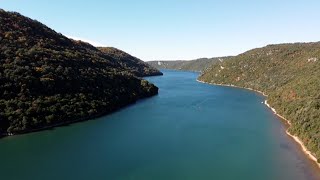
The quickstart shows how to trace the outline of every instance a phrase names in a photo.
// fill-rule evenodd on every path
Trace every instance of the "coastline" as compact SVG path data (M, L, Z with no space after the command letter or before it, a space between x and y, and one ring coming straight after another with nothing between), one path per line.
M0 135L0 138L8 137L13 136L25 134L29 133L42 131L45 130L49 130L53 129L57 127L68 126L68 125L80 122L82 122L96 119L97 118L101 117L105 115L107 115L113 112L103 112L96 115L88 116L90 117L85 117L69 121L63 122L58 123L41 127L27 130L16 133L4 133Z
M277 111L272 107L268 104L267 100L265 100L264 103L267 107L273 111L275 115L276 115L282 119L290 126L292 125L291 122L281 115L277 113Z
M286 133L286 134L294 140L300 147L304 154L318 166L319 169L320 167L320 163L318 163L318 159L312 154L312 152L307 149L307 148L298 136L292 135L287 128ZM218 86L231 87L245 89L252 91L258 92L259 93L266 97L269 97L265 93L251 88L246 88L237 86L230 84L231 85L222 84L208 83L197 79L197 83L198 82L206 84L214 85ZM282 116L283 115L278 114L276 110L269 104L268 103L266 99L264 102L264 103L273 113L281 119L285 121L289 126L289 127L292 125L290 121Z
M261 94L266 97L268 97L268 95L261 91L250 88L243 87L232 85L234 84L221 84L213 83L209 83L202 81L201 81L197 79L196 81L201 83L213 85L228 87L232 87L236 88L245 89L252 91L254 91Z

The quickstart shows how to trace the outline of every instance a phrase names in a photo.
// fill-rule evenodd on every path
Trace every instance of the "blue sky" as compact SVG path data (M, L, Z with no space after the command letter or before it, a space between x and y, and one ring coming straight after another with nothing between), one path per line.
M0 0L0 8L10 11L15 11L39 21L67 36L85 40L98 45L111 46L122 49L144 60L192 59L203 57L211 57L235 55L256 47L260 47L269 44L292 42L301 42L320 41L320 0L314 0L161 0L155 1L147 0L33 0Z

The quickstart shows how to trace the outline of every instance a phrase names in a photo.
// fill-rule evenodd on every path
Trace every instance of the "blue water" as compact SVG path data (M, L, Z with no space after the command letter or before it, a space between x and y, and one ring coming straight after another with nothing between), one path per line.
M319 170L303 154L299 148L285 133L286 126L268 109L261 103L265 99L260 95L246 90L208 85L196 82L197 73L188 72L164 71L164 76L146 78L160 88L159 95L139 102L110 115L91 121L84 122L40 132L0 139L0 179L17 180L38 180L51 179L68 180L73 179L82 180L119 180L144 180L208 180L214 179L221 180L307 180L320 179Z

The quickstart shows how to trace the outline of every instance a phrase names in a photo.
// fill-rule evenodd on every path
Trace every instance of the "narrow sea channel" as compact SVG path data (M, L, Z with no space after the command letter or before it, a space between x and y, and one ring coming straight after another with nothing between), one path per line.
M17 180L69 180L73 179L82 180L133 180L210 180L214 179L221 180L315 180L320 179L320 170L304 156L298 145L285 134L286 127L263 103L264 97L256 93L247 90L203 84L195 81L199 73L163 70L164 76L146 78L160 88L159 95L143 100L110 115L91 121L83 122L39 132L0 139L0 179Z

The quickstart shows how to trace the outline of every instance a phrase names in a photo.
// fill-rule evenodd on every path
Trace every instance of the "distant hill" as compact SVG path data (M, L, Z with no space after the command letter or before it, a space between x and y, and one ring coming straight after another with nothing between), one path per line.
M210 83L232 85L249 88L265 92L268 96L268 101L277 111L280 114L290 121L292 125L289 129L290 133L296 135L302 140L309 150L311 150L317 158L320 158L320 42L314 43L302 43L290 44L270 45L262 48L254 49L232 58L227 61L218 63L203 73L198 79Z
M165 61L152 61L146 62L149 64L154 67L158 69L170 69L181 70L194 71L201 72L205 70L205 69L209 67L216 62L221 61L222 61L229 58L230 57L222 57L220 58L202 58L194 60L188 60L190 61L185 60L181 60Z
M117 58L107 53L102 51L87 43L72 40L58 33L39 22L23 16L18 13L4 11L0 9L0 112L0 135L8 135L27 132L82 120L91 119L114 111L139 99L151 96L158 93L158 88L152 84L135 76L143 76L160 73L153 68L148 67L142 62L136 59L134 61L126 58Z
M141 77L144 76L150 76L163 75L159 70L153 67L139 59L121 50L111 47L98 47L99 50L110 56L114 59L118 61L123 67L129 70L134 74Z

